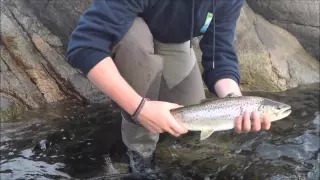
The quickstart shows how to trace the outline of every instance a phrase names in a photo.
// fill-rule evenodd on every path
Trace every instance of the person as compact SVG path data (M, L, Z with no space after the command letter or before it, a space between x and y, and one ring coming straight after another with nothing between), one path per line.
M209 91L220 98L224 98L231 93L241 96L241 91L239 87L240 79L238 60L233 43L235 35L236 24L245 0L107 0L94 0L90 8L82 14L76 27L70 37L67 60L73 67L78 69L97 87L121 107L122 123L121 127L122 139L128 149L127 154L129 158L131 171L140 172L155 168L155 152L160 133L166 132L177 137L188 132L179 119L174 119L170 113L170 109L198 103L205 98L203 81ZM239 116L235 121L235 129L237 133L253 131L267 130L271 127L268 117L264 117L263 124L259 119L259 114L255 112L245 112L243 116ZM199 42L202 53L201 64L203 68L202 75L197 63L192 38L203 36ZM253 116L253 122L249 119Z

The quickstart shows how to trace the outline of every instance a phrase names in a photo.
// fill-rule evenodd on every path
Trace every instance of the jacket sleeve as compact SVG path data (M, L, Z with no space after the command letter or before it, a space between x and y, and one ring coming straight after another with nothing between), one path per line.
M214 18L209 26L207 31L204 35L200 42L200 47L203 53L202 58L202 65L204 69L202 76L204 81L210 92L216 94L214 87L215 83L219 80L224 78L228 78L233 79L236 83L240 84L240 77L238 61L234 46L234 40L237 20L238 20L242 6L244 2L243 0L232 0L228 1L220 1L215 14Z
M71 66L80 70L85 75L98 63L105 58L109 56L112 48L116 43L120 41L123 36L131 26L137 14L143 11L147 1L143 0L94 0L92 4L86 12L81 16L77 25L70 38L67 51L67 59Z

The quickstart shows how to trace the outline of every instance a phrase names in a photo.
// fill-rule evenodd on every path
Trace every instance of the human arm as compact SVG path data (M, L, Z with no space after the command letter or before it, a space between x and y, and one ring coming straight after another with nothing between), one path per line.
M142 99L142 97L137 93L132 88L125 80L121 75L117 69L112 59L109 57L103 60L96 65L89 71L88 76L89 80L95 85L104 93L110 97L121 107L127 112L132 115L136 110ZM179 135L187 132L182 123L179 121L174 120L169 111L171 109L176 108L181 106L173 103L157 101L146 101L145 105L144 105L138 118L141 124L145 127L151 132L156 133L160 133L165 131L175 136L179 136Z
M241 94L239 86L240 80L240 75L239 71L238 58L235 51L234 45L234 41L236 25L237 21L239 17L242 6L244 2L243 0L234 0L230 1L220 1L217 5L215 13L207 31L200 42L200 47L203 53L202 58L202 65L204 69L203 73L203 77L204 81L210 92L215 94L221 98L232 92L237 94Z
M68 48L68 61L73 67L77 68L97 87L114 101L129 114L133 114L142 100L142 96L137 93L124 79L120 74L111 57L111 50L114 45L121 40L121 39L131 26L137 14L143 11L148 1L134 0L129 1L125 0L95 0L92 5L80 18L78 25L71 35ZM169 113L169 109L180 106L175 104L156 101L147 101L138 117L138 121L145 127L152 132L161 132L166 131L174 135L178 135L186 132Z
M217 96L221 98L222 97L226 97L228 94L233 93L237 95L242 95L241 91L237 82L232 79L228 78L224 78L217 81L214 86Z
M229 1L220 1L215 14L215 20L210 25L207 32L204 35L200 43L200 48L202 49L203 55L202 64L204 68L203 74L203 78L209 90L221 98L226 97L230 92L241 96L242 94L239 87L240 81L238 58L235 51L234 44L234 40L237 21L240 15L240 12L244 2L243 0L231 0ZM261 130L261 123L257 112L245 112L244 117L240 116L236 119L235 126L235 131L239 133L241 132L256 131ZM262 126L263 129L270 129L270 122L268 118L264 117L264 122ZM253 121L251 124L250 114L252 113ZM254 127L250 127L252 123Z

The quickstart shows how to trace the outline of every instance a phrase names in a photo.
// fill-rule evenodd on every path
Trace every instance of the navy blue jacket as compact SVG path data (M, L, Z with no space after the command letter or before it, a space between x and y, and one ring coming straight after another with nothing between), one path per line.
M202 59L202 65L204 69L202 76L206 85L211 92L215 92L213 87L216 81L222 78L231 78L240 84L240 76L237 57L234 46L234 40L236 24L239 17L244 0L95 0L90 8L81 16L77 26L71 35L68 47L68 62L74 67L79 69L86 75L98 62L111 55L111 50L116 43L118 43L131 26L135 17L139 16L143 18L149 27L151 32L156 40L166 43L181 43L189 40L193 37L204 35L200 42L200 48L203 54ZM212 20L206 22L209 13L213 14Z

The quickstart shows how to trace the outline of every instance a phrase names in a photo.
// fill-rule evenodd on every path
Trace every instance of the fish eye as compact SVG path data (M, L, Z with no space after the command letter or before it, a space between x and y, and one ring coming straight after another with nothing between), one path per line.
M278 110L282 110L280 109L287 107L284 105L278 105L277 108Z

